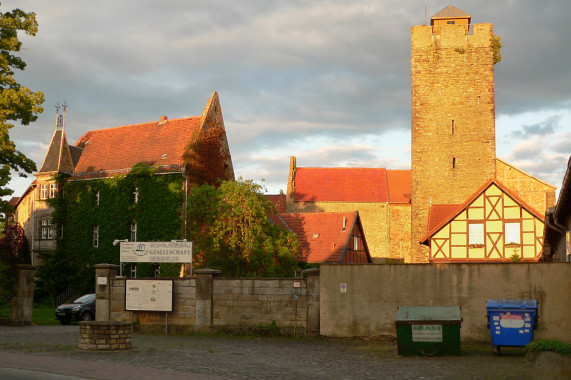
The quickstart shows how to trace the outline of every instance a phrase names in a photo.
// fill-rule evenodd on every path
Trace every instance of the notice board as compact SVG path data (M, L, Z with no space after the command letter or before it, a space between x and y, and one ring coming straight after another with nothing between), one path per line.
M126 279L125 310L130 311L151 311L170 312L173 308L173 280L165 279Z

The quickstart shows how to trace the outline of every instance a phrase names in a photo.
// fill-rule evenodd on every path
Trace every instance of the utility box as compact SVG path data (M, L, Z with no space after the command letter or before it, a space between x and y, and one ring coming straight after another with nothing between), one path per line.
M462 319L459 306L446 306L406 307L400 306L398 309L395 321L397 335L398 351L398 355L415 355L460 354L460 331Z
M526 345L533 340L534 331L537 327L537 321L538 317L537 310L537 300L506 299L504 300L487 300L486 304L488 324L491 336L491 343L493 351L497 355L501 354L501 346L517 347Z

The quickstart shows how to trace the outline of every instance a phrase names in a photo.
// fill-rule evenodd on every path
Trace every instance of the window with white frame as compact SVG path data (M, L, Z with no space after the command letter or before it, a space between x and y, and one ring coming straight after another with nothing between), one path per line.
M41 184L40 187L40 199L47 199L48 197L48 185L46 184Z
M505 236L504 238L505 244L521 244L520 223L505 223Z
M139 195L138 191L138 187L136 187L133 193L134 197L134 203L138 203L138 199Z
M353 239L353 250L357 251L358 249L359 251L359 242L360 238L358 236L354 236Z
M99 226L97 225L96 224L93 228L93 247L98 247L99 243Z
M135 222L134 221L131 225L131 240L129 241L136 242L137 240L137 223Z
M53 239L53 227L51 217L47 218L43 218L40 220L41 228L41 239Z
M59 238L62 239L64 235L64 228L63 224L59 223L61 224L58 224L58 230Z
M469 228L468 235L469 233L468 242L469 246L474 247L483 247L484 243L484 225L480 223L472 223L474 224L469 224Z
M98 190L95 194L95 204L98 205L99 205L100 199L100 193Z
M49 185L49 198L54 198L56 196L57 190L57 184L54 183Z

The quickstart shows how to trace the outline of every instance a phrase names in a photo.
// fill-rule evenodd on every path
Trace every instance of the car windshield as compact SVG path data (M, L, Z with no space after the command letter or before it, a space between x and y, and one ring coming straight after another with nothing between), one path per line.
M80 303L78 304L85 303L92 301L95 297L95 294L87 294L75 300L74 303Z

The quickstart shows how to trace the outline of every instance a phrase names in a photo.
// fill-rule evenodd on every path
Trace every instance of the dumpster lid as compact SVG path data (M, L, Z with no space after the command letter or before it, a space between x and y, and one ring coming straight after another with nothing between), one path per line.
M537 300L509 299L504 299L502 300L487 300L486 305L487 308L515 309L531 309L529 308L537 309Z
M406 306L400 306L398 309L395 323L398 324L413 322L414 323L421 322L440 323L459 324L461 323L460 308L459 306L418 306L414 307Z

